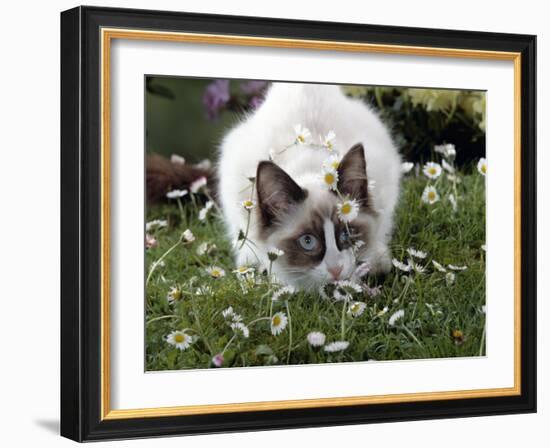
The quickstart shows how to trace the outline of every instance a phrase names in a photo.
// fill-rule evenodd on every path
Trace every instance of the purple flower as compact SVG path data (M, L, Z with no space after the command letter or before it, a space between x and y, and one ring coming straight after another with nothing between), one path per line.
M256 96L255 96L250 99L249 104L250 108L255 109L256 109L263 103L264 99L260 97Z
M245 94L250 95L255 95L262 92L266 87L267 85L267 81L257 80L249 81L241 82L240 86L240 90Z
M220 367L223 365L224 361L224 357L222 353L218 353L212 358L212 362L215 367Z
M229 84L229 80L215 80L208 85L203 96L203 105L205 106L208 117L211 121L217 119L219 113L224 107L230 99Z

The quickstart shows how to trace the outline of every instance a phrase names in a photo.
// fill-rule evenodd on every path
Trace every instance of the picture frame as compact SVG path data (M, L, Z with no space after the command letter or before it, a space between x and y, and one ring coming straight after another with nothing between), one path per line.
M536 412L536 37L527 35L321 22L89 7L77 7L61 14L61 435L79 441L321 426ZM282 48L292 51L309 50L352 54L401 55L411 58L426 57L482 61L507 61L513 64L514 140L514 253L514 288L512 292L514 306L513 387L364 396L322 397L308 399L160 407L113 409L111 403L111 302L110 250L114 237L110 231L112 208L110 189L113 174L111 160L111 44L117 40L194 43L201 46L232 45L243 49Z

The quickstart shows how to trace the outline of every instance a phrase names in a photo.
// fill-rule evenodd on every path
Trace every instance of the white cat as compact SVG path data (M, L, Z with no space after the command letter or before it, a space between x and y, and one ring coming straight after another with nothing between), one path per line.
M274 247L285 252L273 263L272 271L280 281L301 289L311 289L330 282L350 278L359 262L368 262L373 273L389 272L391 256L388 245L392 230L394 209L398 199L401 170L401 160L388 130L375 113L360 101L346 97L338 86L288 83L274 83L270 88L262 105L231 130L223 139L217 172L219 183L219 196L229 237L234 243L237 266L254 266L261 271L269 266L268 251ZM334 154L342 157L337 170L337 192L325 188L321 175L323 164ZM348 223L342 221L337 206L345 199L354 199L359 206L358 215ZM253 208L247 210L242 204L248 200L253 200ZM335 139L331 139L330 131L334 131Z

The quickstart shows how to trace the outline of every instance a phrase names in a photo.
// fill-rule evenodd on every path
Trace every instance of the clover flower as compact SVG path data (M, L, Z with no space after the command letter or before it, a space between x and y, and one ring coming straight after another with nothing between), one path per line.
M191 335L189 335L183 331L176 330L170 333L166 338L166 342L174 346L178 349L182 351L186 350L193 343L194 339Z
M336 191L339 177L337 170L332 168L323 168L321 174L321 183L326 189Z
M324 333L315 331L313 332L308 333L307 338L308 343L313 347L319 347L324 345L326 339L326 335Z
M311 134L311 133L308 128L304 127L303 128L301 124L298 124L294 126L295 136L295 143L303 145L303 144L307 144L310 142Z
M477 170L478 168L479 173L485 176L487 172L487 162L485 158L480 158L477 165Z
M203 176L201 176L193 182L191 184L189 188L191 192L191 193L195 194L199 192L201 189L207 185L207 178Z
M433 162L429 162L424 165L423 172L425 176L432 180L436 179L441 175L442 169L440 164Z
M390 326L394 326L397 320L402 319L404 318L404 314L405 314L403 309L400 309L392 314L389 319L388 322Z
M190 229L186 229L182 234L183 239L187 242L192 242L196 239L194 235Z
M188 190L182 190L176 189L166 193L166 197L169 199L177 199L183 197L188 194Z
M337 214L339 219L344 222L348 223L352 221L358 216L359 210L359 203L354 199L348 199L340 203L337 204Z
M320 137L321 143L321 145L328 149L331 153L334 149L334 142L336 138L336 133L332 130L330 130L327 135L323 138L324 137Z
M432 205L437 202L438 202L440 198L439 195L434 187L430 185L426 186L422 194L422 201L425 203Z
M279 335L286 327L288 323L288 319L285 313L281 312L277 312L272 316L271 321L270 327L271 329L271 333L275 336Z
M207 268L206 269L206 270L211 277L215 279L217 279L221 278L225 276L225 270L217 266L212 266Z
M200 221L204 221L206 218L209 211L214 205L213 201L209 201L211 200L207 201L205 205L199 212L198 218Z
M346 350L349 346L349 342L347 341L335 341L325 345L324 350L326 352L332 353L336 352L340 352Z
M349 307L347 313L353 317L357 317L361 316L364 312L366 308L366 304L363 302L354 302L349 305Z

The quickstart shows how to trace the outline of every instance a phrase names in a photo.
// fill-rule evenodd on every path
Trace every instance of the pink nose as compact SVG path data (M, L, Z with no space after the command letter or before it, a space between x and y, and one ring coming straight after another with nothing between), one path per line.
M343 268L343 266L339 265L341 266L337 266L328 268L329 273L330 273L334 280L338 280L339 277L342 272Z

